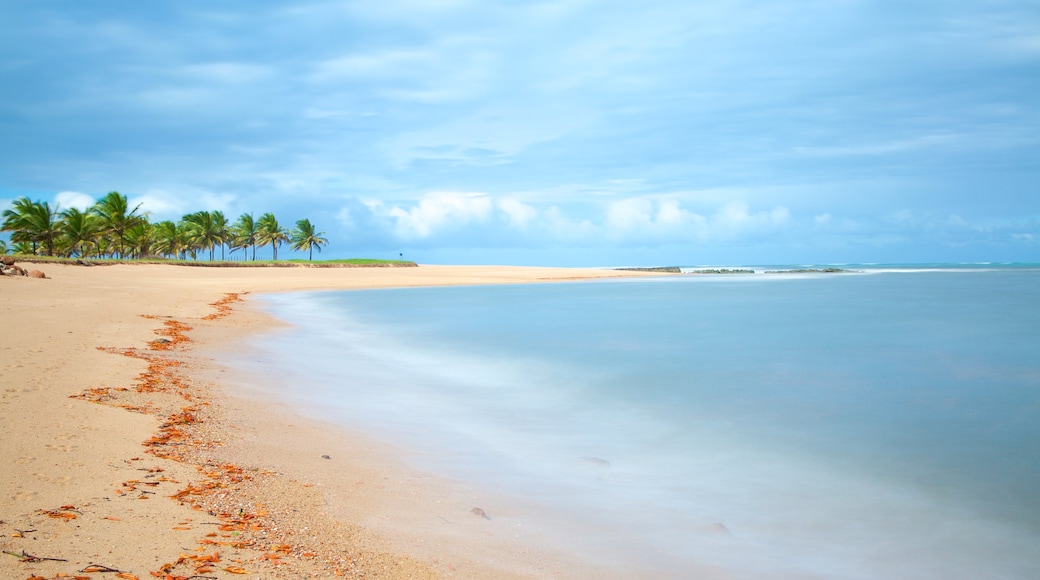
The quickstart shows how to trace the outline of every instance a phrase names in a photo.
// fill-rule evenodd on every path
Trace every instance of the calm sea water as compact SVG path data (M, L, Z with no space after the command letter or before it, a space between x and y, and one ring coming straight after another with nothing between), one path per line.
M311 293L265 297L269 311L295 325L255 344L267 370L294 376L282 395L307 413L357 428L415 451L415 466L541 503L559 520L521 522L558 535L557 546L678 578L700 561L745 578L1040 578L1040 268L978 268L868 269L859 274L694 276L552 284Z

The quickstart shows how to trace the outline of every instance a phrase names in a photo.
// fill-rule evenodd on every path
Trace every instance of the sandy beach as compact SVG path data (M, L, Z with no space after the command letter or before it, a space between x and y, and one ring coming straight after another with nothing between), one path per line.
M444 482L404 467L399 450L296 416L273 402L250 399L232 385L255 379L241 372L233 378L211 358L216 349L233 348L246 336L279 324L248 305L250 294L303 290L512 283L645 275L638 272L542 268L425 266L413 268L200 268L154 265L77 266L38 265L50 279L1 278L0 292L5 308L0 344L0 546L0 578L225 578L376 577L385 578L588 577L602 572L541 546L516 530L501 529L482 515L504 507L457 482Z

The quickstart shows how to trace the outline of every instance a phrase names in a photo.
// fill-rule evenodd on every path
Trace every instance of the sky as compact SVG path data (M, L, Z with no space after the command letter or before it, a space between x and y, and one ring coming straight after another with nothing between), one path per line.
M110 191L120 191L157 221L200 210L220 210L230 217L273 212L284 225L308 218L330 241L320 257L398 258L428 263L608 266L1040 261L1040 1L1012 0L531 1L455 0L150 2L55 0L0 3L0 209L22 196L81 209Z

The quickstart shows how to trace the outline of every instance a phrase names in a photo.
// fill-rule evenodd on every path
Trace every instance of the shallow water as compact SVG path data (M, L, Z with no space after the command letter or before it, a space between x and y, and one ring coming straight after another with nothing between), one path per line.
M702 561L742 578L1040 578L1040 362L1040 270L1025 268L930 268L911 270L868 269L862 274L694 276L552 284L311 293L265 297L270 312L296 326L257 341L254 354L274 376L294 376L280 396L316 417L342 423L411 449L416 467L476 483L498 492L540 502L556 515L555 522L534 517L521 523L556 534L555 544L590 557L678 577Z

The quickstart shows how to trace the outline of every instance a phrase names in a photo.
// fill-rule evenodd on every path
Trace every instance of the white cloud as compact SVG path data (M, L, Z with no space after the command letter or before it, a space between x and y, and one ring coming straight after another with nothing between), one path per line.
M748 205L743 202L732 202L720 208L709 220L711 231L708 235L714 239L731 239L749 236L755 236L773 232L789 224L791 220L790 212L786 207L780 206L768 211L763 211L752 213Z
M657 223L667 225L681 225L690 223L701 224L706 220L703 217L682 208L677 200L665 200L660 203L657 211L656 220Z
M197 80L209 84L213 83L220 84L235 84L250 83L268 78L271 74L270 67L242 62L211 62L209 63L187 65L180 70L181 74L193 80Z
M704 216L684 208L678 200L642 198L637 197L613 201L607 205L605 223L608 237L634 239L660 239L667 238L688 239L702 229L708 221Z
M913 138L874 143L863 143L848 145L799 147L794 148L795 153L808 156L825 157L866 156L908 152L938 147L951 144L957 141L957 136L949 134L929 135Z
M507 240L524 240L525 244L541 246L562 243L599 244L629 241L648 243L710 239L716 236L732 237L732 230L739 226L746 231L783 222L787 219L787 209L780 208L771 212L748 213L746 206L726 206L710 219L683 207L678 200L636 197L608 202L602 205L602 220L598 222L575 215L556 205L538 207L509 196L495 197L482 193L436 192L425 195L413 205L400 204L387 206L377 201L369 201L364 204L376 219L374 223L384 223L401 241L420 240L435 241L439 236L464 234L475 244L487 246ZM358 221L352 211L345 209L338 215L344 225ZM494 227L495 222L506 227Z
M335 219L340 225L348 230L353 230L356 226L356 222L354 218L353 213L348 207L341 207L335 215Z
M60 210L75 208L81 210L85 210L93 205L96 201L94 197L80 192L70 191L63 191L55 195L55 202Z
M535 106L528 103L510 102L501 106L476 110L435 125L402 133L383 142L389 158L397 167L406 167L415 160L447 160L469 164L507 163L509 158L538 144L558 140L593 125L597 116L584 107L560 103L541 103ZM473 155L483 151L486 155Z
M544 217L548 234L548 238L540 241L549 245L556 243L571 243L583 244L599 242L600 230L590 220L570 218L559 207L553 206L544 211Z
M417 205L407 209L397 206L390 208L387 214L396 220L395 233L405 239L427 238L440 230L455 228L477 222L486 222L493 209L492 199L482 193L436 192L425 195Z
M496 200L496 207L506 215L508 223L519 229L526 229L529 224L538 216L538 211L533 207L511 197L506 197Z
M215 104L219 99L219 94L210 88L206 87L178 86L157 86L139 92L134 98L144 105L155 109L169 112L173 110L179 111L194 110L200 107L205 107Z
M611 230L622 232L635 229L646 229L653 226L653 204L651 200L643 198L632 198L611 202L606 209L606 225Z
M353 54L323 61L316 65L313 75L314 80L323 82L343 78L385 78L409 76L414 73L429 68L435 61L435 54L429 51L392 49L366 54Z
M152 217L152 221L159 221L163 219L177 219L189 211L188 201L184 197L161 190L151 190L143 195L129 198L128 203L130 208L140 205L139 212L147 213Z
M899 225L908 225L917 222L918 218L912 210L908 209L902 209L895 212L889 216L889 220Z

